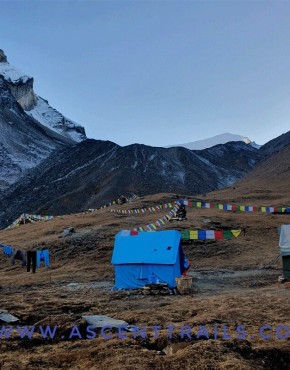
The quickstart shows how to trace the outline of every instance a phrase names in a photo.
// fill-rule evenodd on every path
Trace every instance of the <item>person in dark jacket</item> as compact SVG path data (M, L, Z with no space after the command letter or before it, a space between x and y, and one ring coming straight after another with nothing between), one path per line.
M185 205L180 205L180 206L176 213L176 217L180 220L182 220L186 219L186 212Z
M120 205L125 204L127 200L125 196L121 196L118 200L118 204Z

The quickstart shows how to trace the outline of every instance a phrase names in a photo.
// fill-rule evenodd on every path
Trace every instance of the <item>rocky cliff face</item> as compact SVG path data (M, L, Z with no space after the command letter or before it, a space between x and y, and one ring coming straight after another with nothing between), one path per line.
M83 127L65 117L59 112L50 106L47 100L45 100L35 94L33 87L33 78L24 74L9 63L6 56L2 50L0 50L0 78L4 83L5 87L9 90L11 94L24 111L34 119L41 125L46 127L63 136L73 141L78 142L86 139L85 131Z
M53 151L64 147L71 146L85 138L84 128L67 119L58 112L49 106L48 102L35 95L33 88L33 78L24 74L9 64L6 56L2 50L0 50L0 194L2 199L1 192L5 191L10 185L14 183L29 170L36 166L49 156Z
M20 81L17 83L10 83L6 80L6 84L9 89L10 90L12 95L24 110L27 111L31 110L36 104L36 97L33 90L33 78L31 78L24 82Z
M7 58L3 50L1 48L0 50L0 63L7 63Z
M27 116L22 108L16 101L8 87L4 86L4 82L0 78L0 194L16 181L28 170L38 165L41 161L45 159L55 150L67 145L71 145L71 141L69 141L60 135L55 134L39 126L36 121Z

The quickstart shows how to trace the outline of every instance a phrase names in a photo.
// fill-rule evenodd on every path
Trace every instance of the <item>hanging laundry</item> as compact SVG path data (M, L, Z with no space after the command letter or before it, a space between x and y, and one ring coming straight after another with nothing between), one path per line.
M13 252L13 248L11 246L7 245L5 247L4 245L3 253L10 257L11 255L12 257Z
M26 253L24 251L18 250L13 254L11 261L12 263L12 265L14 265L16 260L18 260L22 262L22 266L26 266L27 261L26 257Z
M39 251L39 249L36 253L36 263L37 267L40 267L41 263L41 261L44 261L44 264L46 267L50 267L49 252L48 250L43 250Z
M35 273L36 271L36 251L27 251L27 272L30 272L30 268L32 265L32 273Z

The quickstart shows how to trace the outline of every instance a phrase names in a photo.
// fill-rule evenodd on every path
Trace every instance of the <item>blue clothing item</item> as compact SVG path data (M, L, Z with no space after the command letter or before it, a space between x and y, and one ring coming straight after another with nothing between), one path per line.
M4 245L3 253L9 256L9 257L12 256L13 252L14 252L12 247L8 245L6 245L5 247Z
M46 267L50 267L49 251L47 250L40 250L42 251L37 251L36 259L36 263L37 267L40 267L41 261L44 261L44 263Z

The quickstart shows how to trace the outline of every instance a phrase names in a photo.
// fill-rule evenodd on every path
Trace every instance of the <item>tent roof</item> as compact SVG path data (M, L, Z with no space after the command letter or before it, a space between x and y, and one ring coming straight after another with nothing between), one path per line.
M113 254L112 259L112 264L134 264L138 263L151 264L175 264L177 260L179 251L179 246L181 238L181 232L174 230L166 230L168 231L145 232L140 232L136 235L127 235L122 231L116 234Z

